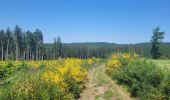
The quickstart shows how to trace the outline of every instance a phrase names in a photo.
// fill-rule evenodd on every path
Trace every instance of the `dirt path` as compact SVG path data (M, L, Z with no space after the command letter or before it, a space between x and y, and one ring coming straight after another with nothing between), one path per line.
M112 79L105 74L105 69L104 64L101 65L96 67L91 70L90 69L89 76L88 75L89 79L89 80L87 84L86 83L86 87L82 92L80 96L79 100L130 100L132 99L129 95L127 91L123 88L115 83Z

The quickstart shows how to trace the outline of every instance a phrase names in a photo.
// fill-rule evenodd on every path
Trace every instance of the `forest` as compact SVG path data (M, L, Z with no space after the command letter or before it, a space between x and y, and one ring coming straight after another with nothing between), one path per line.
M75 43L62 43L61 37L54 38L54 42L52 43L44 43L43 38L43 33L41 30L37 29L33 32L29 31L24 32L17 24L14 29L7 28L6 30L4 29L0 30L0 56L1 60L47 60L61 58L83 58L83 59L96 57L97 58L107 58L109 54L116 53L136 53L143 57L146 57L151 58L150 49L151 51L151 43L147 43L129 44L119 44L103 42ZM169 55L170 47L170 43L166 43L162 42L160 47L165 49L161 49L162 54L161 57L162 59L166 59L170 58L170 53Z

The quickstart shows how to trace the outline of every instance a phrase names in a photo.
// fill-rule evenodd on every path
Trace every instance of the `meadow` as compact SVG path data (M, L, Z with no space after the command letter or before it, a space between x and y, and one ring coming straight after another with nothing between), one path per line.
M147 61L152 61L153 62L159 66L165 67L165 66L169 68L170 68L170 60L162 59L150 59Z
M75 99L83 100L87 99L96 100L100 100L100 98L107 100L117 99L122 100L128 99L129 100L134 99L138 99L145 100L143 99L156 100L170 100L170 72L169 68L170 60L157 60L141 58L136 54L129 54L125 53L123 54L113 54L107 59L87 58L89 59L67 58L60 58L56 60L32 61L0 61L0 100L23 100L27 99L36 100L77 100Z

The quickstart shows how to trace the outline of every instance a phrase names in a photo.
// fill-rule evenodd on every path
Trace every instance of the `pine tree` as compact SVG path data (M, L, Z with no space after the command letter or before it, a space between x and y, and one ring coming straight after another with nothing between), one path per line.
M14 59L19 60L21 52L22 46L22 32L21 28L17 25L14 30L15 41L16 49L16 58Z
M40 56L40 47L42 46L43 42L43 37L42 32L38 29L36 29L34 33L34 37L36 46L35 50L36 48L36 52L35 55L36 53L35 57L36 55L36 60L39 60Z
M12 42L13 38L12 33L10 29L11 28L7 28L6 33L6 37L7 41L6 46L6 60L10 59L9 58L9 51L11 50L12 46Z
M160 57L161 55L160 48L160 44L162 41L163 38L164 40L164 35L165 33L160 31L160 29L161 28L157 27L153 30L153 36L151 38L152 45L151 50L151 54L154 60L155 59L156 59Z
M54 52L53 56L54 54L54 59L57 59L59 55L57 51L57 41L55 37L53 45L53 54Z
M61 38L59 37L57 37L57 48L58 56L61 57L62 57L62 52L63 54L62 49L62 45Z

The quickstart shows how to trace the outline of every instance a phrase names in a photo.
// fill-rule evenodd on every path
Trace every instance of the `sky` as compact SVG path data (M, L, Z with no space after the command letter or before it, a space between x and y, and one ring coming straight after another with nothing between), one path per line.
M159 26L161 30L166 33L165 37L164 42L170 42L170 0L0 0L0 29L5 29L9 27L13 30L17 23L22 29L24 31L30 30L33 31L37 28L43 32L44 38L44 42L48 43L52 43L55 37L60 36L62 40L62 42L66 43L79 42L106 42L124 44L145 42L149 42L152 35L152 31L155 27Z

